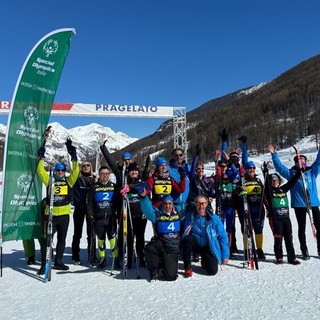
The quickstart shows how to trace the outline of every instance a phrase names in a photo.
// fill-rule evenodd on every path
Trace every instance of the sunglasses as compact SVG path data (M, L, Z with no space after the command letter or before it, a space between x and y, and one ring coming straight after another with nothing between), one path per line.
M89 164L84 164L82 165L83 169L85 167L91 167L91 165Z
M57 169L56 172L65 172L65 170L59 169Z
M181 158L185 155L181 153L179 154L174 154L174 157L177 158Z
M249 167L246 169L251 170L255 170L257 168L253 167Z

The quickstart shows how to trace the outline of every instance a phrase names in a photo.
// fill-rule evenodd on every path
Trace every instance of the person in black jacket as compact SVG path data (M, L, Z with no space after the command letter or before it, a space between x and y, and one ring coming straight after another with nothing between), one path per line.
M91 163L87 161L83 161L80 168L80 174L73 188L74 206L73 220L74 222L74 232L72 244L72 260L75 265L81 265L82 263L80 256L80 240L82 236L83 225L86 217L86 228L87 234L88 252L89 262L93 263L96 257L96 244L95 237L92 226L87 216L87 194L91 185L95 182L95 176L93 175Z
M146 266L144 250L145 238L145 233L147 221L146 217L142 213L140 204L140 200L139 191L135 188L137 187L138 189L142 182L142 180L140 176L139 167L136 162L133 162L128 165L127 169L128 173L127 180L127 186L122 190L126 190L125 192L121 191L123 196L127 195L126 196L128 201L129 207L128 222L127 226L128 230L127 235L128 257L128 269L131 269L134 252L134 242L136 242L136 251L137 257L139 261L140 266L144 267ZM119 234L118 238L119 256L119 260L122 260L123 256L123 225L124 224L120 223ZM115 267L119 267L119 265Z
M265 188L266 192L266 196L268 203L268 207L267 205L269 222L274 238L274 251L276 258L276 263L281 264L284 262L283 257L282 240L284 239L287 252L287 260L289 264L297 265L301 263L296 258L295 252L293 244L292 226L289 214L289 203L287 193L294 185L300 177L301 172L297 170L297 174L289 181L281 186L280 187L281 179L277 173L269 174L271 175L266 174ZM268 173L265 164L263 168L264 173Z
M116 226L116 211L117 203L119 200L120 190L119 185L110 181L110 169L106 166L101 166L99 169L99 180L91 186L88 193L87 211L90 222L94 224L94 230L98 239L98 245L99 259L98 268L104 268L106 264L106 256L105 252L106 248L106 234L110 243L110 247L113 257L117 257L116 240L117 229Z

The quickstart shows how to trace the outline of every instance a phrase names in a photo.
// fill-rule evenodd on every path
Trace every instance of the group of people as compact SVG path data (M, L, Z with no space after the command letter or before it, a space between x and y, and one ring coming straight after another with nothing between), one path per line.
M277 264L284 263L282 244L284 238L288 263L295 265L301 263L296 257L292 239L292 229L289 213L289 204L287 192L291 191L291 205L295 212L298 224L298 235L302 256L305 260L310 258L306 242L306 218L308 213L315 229L318 248L318 255L320 255L320 221L319 200L317 194L316 180L320 166L320 152L312 165L307 167L307 158L303 155L296 157L294 166L289 169L282 164L273 145L268 146L277 173L270 173L266 164L263 168L264 181L257 177L255 163L248 159L247 146L247 137L241 136L242 165L237 149L228 152L228 132L224 129L220 133L222 143L220 150L216 154L216 172L208 177L204 173L204 165L200 158L201 154L201 146L197 145L191 166L186 163L184 149L174 148L170 161L160 156L155 159L155 168L152 173L149 168L150 162L149 156L142 171L129 152L123 152L121 165L115 161L104 142L100 147L107 164L100 167L97 176L93 174L91 162L85 160L79 165L75 148L69 138L66 143L71 159L72 167L70 175L66 177L66 165L60 161L54 166L53 232L57 232L56 252L53 267L60 270L69 270L68 266L64 264L63 257L72 203L74 207L74 233L72 243L72 260L75 265L81 265L80 242L84 220L87 226L88 260L90 264L103 269L106 265L106 239L108 239L113 261L112 268L119 269L125 265L129 270L134 262L139 266L148 268L151 281L158 279L172 281L177 278L179 256L183 261L185 277L191 277L193 273L192 262L200 260L201 266L208 275L216 275L219 263L225 265L238 253L235 217L239 217L243 239L243 257L246 262L250 256L248 237L245 226L249 214L254 235L257 259L266 260L263 248L263 228L266 215L274 236L274 251ZM39 163L37 172L43 183L49 188L49 175L44 168L45 149L43 147L38 150ZM147 219L152 222L154 236L145 246L145 234ZM124 247L123 230L123 207L128 214L126 243ZM44 230L46 230L50 200L47 196L45 203ZM44 274L45 250L42 244L42 263L38 274ZM281 176L289 181L281 186ZM110 173L115 174L115 180L111 182ZM47 236L44 232L44 243Z

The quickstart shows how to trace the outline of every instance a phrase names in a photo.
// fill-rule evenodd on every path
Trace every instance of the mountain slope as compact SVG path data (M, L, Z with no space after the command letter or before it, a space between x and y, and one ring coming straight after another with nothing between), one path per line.
M197 143L201 144L204 150L201 155L202 160L209 161L214 157L214 151L220 144L219 130L226 128L229 132L229 148L236 148L240 145L237 138L243 135L248 136L248 145L251 152L260 153L265 152L267 145L271 142L282 148L290 146L307 135L315 134L317 139L318 127L320 120L320 54L301 63L269 82L243 89L209 101L195 109L187 113L187 136L189 157L193 155ZM172 120L168 120L152 135L139 140L125 148L134 153L140 161L144 159L147 153L151 153L162 148L162 155L168 158L173 147L173 135Z

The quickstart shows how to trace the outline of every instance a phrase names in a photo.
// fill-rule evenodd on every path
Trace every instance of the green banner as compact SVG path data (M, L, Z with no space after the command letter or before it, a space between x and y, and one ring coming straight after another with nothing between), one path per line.
M13 97L8 121L4 154L3 187L2 198L2 209L0 215L2 230L0 234L0 242L5 241L23 239L41 238L41 214L42 184L36 173L36 167L38 163L37 151L44 142L44 133L47 127L56 92L69 49L71 37L75 34L75 29L58 29L48 34L37 43L31 51L23 66L18 79Z

